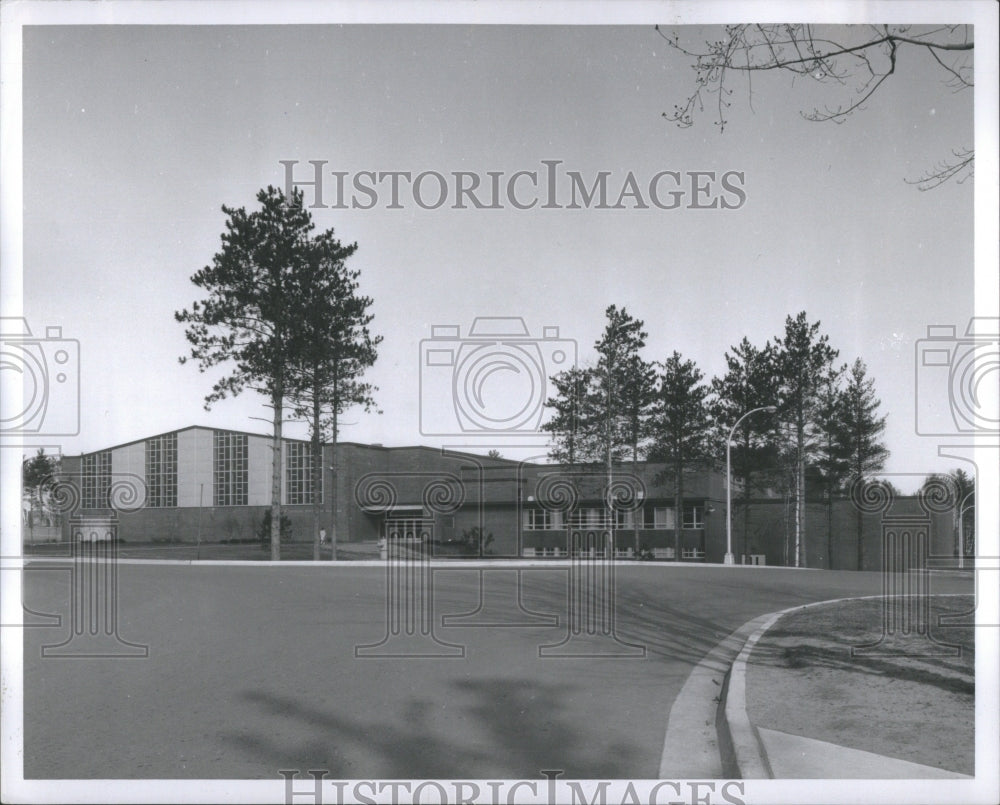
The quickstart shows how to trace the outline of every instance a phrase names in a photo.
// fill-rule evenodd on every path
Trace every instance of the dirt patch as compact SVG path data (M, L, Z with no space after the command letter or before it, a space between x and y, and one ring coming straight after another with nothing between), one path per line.
M757 643L748 662L747 689L748 711L753 724L966 774L974 775L975 628L941 621L941 617L970 611L973 605L973 596L940 596L920 601L915 599L887 607L881 599L857 600L799 610L782 617ZM901 627L906 624L928 629L912 628L905 635Z

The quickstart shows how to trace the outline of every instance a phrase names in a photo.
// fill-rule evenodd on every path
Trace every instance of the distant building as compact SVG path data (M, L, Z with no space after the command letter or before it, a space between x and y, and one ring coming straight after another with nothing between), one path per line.
M721 563L726 552L725 479L720 471L708 468L686 473L683 515L675 514L672 483L662 464L625 462L614 469L613 483L620 496L612 514L604 503L608 478L603 468L570 468L422 446L398 447L342 442L322 447L321 527L340 544L383 539L425 543L440 556L555 557L583 552L602 557L612 539L617 557L628 558L640 553L660 559ZM77 538L82 534L114 535L127 542L253 541L270 504L272 461L270 436L194 426L62 460L63 476L76 488L74 508L62 518L62 540ZM792 562L794 537L791 502L780 497L754 497L746 512L737 502L738 490L734 484L733 551L737 561L781 566ZM863 513L864 570L883 569L883 547L898 517L907 534L923 530L928 560L957 556L957 534L953 512L925 512L918 497L895 497L889 511ZM857 569L857 511L850 500L836 499L830 508L821 500L806 499L805 565L814 568ZM280 484L283 515L291 521L293 542L313 541L312 452L308 441L285 439L282 447ZM674 557L675 529L680 526L680 557ZM337 462L336 489L331 468Z
M338 543L385 539L429 542L440 555L460 553L475 540L487 556L566 556L571 549L602 553L612 535L618 556L634 556L638 548L662 558L674 558L674 533L679 521L681 561L721 562L725 551L724 488L721 474L707 470L686 475L684 513L676 517L671 481L660 477L664 466L640 462L634 472L629 461L614 470L619 503L610 517L604 501L607 478L602 469L573 469L421 446L397 447L345 442L322 446L322 526L329 533L334 522ZM272 461L270 436L194 426L62 460L64 476L77 490L78 505L66 520L63 539L73 538L73 523L112 521L117 538L131 542L252 540L271 501ZM280 484L283 514L291 520L293 541L312 541L311 443L287 438L282 447ZM337 462L336 490L330 469Z

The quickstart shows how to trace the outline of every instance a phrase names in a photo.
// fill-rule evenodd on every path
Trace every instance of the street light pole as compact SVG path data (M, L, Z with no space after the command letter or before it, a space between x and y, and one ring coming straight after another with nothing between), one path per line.
M726 519L727 551L724 558L724 565L735 565L735 559L732 549L732 540L731 483L731 443L734 433L741 422L752 414L761 411L775 412L778 407L771 405L753 409L747 412L737 420L730 431L726 445L726 463L727 467L726 490Z

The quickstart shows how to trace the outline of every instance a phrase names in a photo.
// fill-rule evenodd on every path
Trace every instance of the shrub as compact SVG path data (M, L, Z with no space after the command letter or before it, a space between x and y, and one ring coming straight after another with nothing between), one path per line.
M491 532L484 535L479 527L475 527L468 531L463 531L462 540L473 552L481 555L492 554L492 545L494 541L494 537Z
M271 527L272 519L271 510L267 509L257 530L257 535L263 547L269 546L271 538ZM290 540L292 535L292 525L290 519L282 513L280 521L280 538L282 542L286 542Z

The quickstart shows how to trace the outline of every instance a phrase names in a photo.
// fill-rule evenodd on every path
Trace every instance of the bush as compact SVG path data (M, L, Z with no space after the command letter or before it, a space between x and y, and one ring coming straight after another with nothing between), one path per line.
M263 548L270 545L271 535L271 526L272 520L271 509L267 509L257 530L257 535ZM280 521L280 538L281 542L286 542L290 541L292 534L292 525L290 519L282 513Z
M483 555L492 554L492 544L494 541L494 536L490 533L484 535L479 527L475 527L468 531L463 531L462 542L475 554Z

